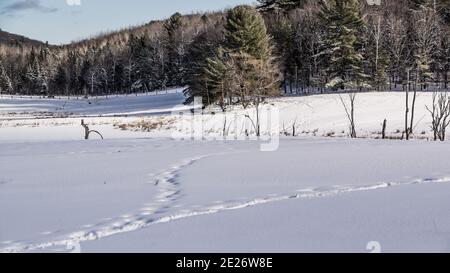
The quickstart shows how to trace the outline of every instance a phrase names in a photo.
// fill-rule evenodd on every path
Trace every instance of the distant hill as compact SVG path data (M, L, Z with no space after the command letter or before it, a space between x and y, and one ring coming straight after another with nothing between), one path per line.
M50 45L50 47L57 48L78 48L93 45L105 45L106 42L123 44L127 42L130 35L140 36L145 35L154 36L160 34L163 30L163 25L166 20L153 20L149 22L141 25L124 27L124 28L107 32L99 33L83 39L73 41L63 45ZM34 40L24 36L7 32L0 29L0 45L15 46L19 44L38 47L46 44L47 43L38 40ZM196 32L196 30L192 30L201 22L203 14L196 13L198 14L193 14L183 15L182 19L186 27L192 32ZM219 11L217 12L210 12L206 13L209 17L209 23L215 23L221 18L225 16L224 12Z
M38 46L46 44L40 41L31 39L21 35L14 34L1 30L0 31L0 44L13 46L14 45L20 45L20 44L25 45Z

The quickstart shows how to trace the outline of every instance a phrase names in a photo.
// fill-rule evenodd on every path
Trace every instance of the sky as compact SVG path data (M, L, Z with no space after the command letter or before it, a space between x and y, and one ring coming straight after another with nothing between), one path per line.
M164 19L176 12L184 14L201 11L213 11L231 7L241 4L253 4L257 0L0 0L0 28L5 31L26 36L30 38L48 42L52 44L65 44L107 31L117 30L129 26L139 25L153 20Z

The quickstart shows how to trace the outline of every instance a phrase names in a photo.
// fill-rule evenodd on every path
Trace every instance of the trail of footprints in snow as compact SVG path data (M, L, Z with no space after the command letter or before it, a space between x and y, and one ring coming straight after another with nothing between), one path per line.
M124 232L133 231L144 227L153 222L155 215L163 213L170 208L172 203L176 201L180 194L179 185L177 178L182 169L195 163L195 162L211 155L205 155L184 160L155 176L150 183L158 187L158 191L155 202L148 203L136 215L123 215L117 218L112 219L108 218L95 225L86 225L81 228L86 229L95 227L94 230L74 232L64 238L43 243L31 243L27 244L10 242L14 246L3 249L0 249L0 253L5 252L22 252L33 251L41 249L45 249L50 247L72 245L80 242L94 240ZM43 235L49 235L59 233L59 232L47 232Z
M74 245L74 243L96 240L113 235L137 230L148 227L155 224L165 223L190 217L212 214L221 212L241 209L269 203L295 199L329 197L345 193L374 190L398 186L432 183L450 183L450 177L417 179L411 182L399 182L379 183L370 185L356 186L349 185L343 186L335 186L324 188L311 188L299 190L294 194L277 196L272 194L267 197L253 199L248 201L232 201L205 207L189 211L166 216L156 217L154 216L164 212L178 197L180 193L177 177L182 169L208 156L200 156L183 161L158 175L153 183L159 187L159 191L156 202L150 203L137 215L124 217L126 218L121 221L114 222L108 226L102 226L95 230L76 232L62 239L41 243L34 243L23 245L18 245L4 249L0 249L0 252L26 252L58 246Z

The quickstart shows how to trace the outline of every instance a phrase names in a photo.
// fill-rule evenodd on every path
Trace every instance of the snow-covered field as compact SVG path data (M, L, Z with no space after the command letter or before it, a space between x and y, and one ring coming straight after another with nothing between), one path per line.
M172 137L174 132L183 128L183 118L178 114L190 107L182 105L184 98L181 88L167 92L170 94L91 98L87 100L34 99L6 98L0 99L0 140L16 139L37 140L59 139L63 135L64 139L78 140L82 136L80 123L81 117L109 138L136 137ZM279 133L292 135L293 127L297 136L348 137L348 121L338 94L321 95L297 97L286 97L270 100L268 105L280 112ZM393 138L401 138L404 127L405 98L402 92L359 93L356 100L356 129L359 137L380 138L383 120L387 120L386 136ZM417 94L413 137L417 139L428 139L432 137L430 115L425 106L431 106L433 95L429 92ZM238 107L226 113L226 127L228 136L244 135L244 128L248 128L251 134L252 129L248 119L243 115L248 114L254 119L254 109L243 110ZM205 135L218 137L223 135L224 117L217 108L212 110L216 114L208 114L203 117ZM347 100L347 94L342 94L343 99ZM113 128L125 129L119 132ZM155 129L147 130L148 126ZM139 131L138 135L132 131Z
M347 123L338 95L323 95L274 99L269 102L280 109L280 129L290 127L295 119L299 136L281 137L278 150L271 152L261 152L259 140L182 140L170 138L180 119L166 113L184 110L182 95L179 90L156 96L150 95L93 99L90 104L84 100L75 101L5 98L0 100L0 252L68 252L81 246L81 252L349 252L369 252L367 247L370 242L381 247L382 252L450 252L450 163L448 159L450 143L428 142L430 121L423 105L431 103L431 94L420 93L417 102L416 139L410 142L395 140L375 140L383 120L388 119L388 134L395 137L402 128L404 100L402 93L367 93L358 95L357 110L358 135L371 137L355 140L327 136L346 136ZM105 139L82 140L81 118L103 134ZM205 130L224 123L220 115L211 115L206 121ZM143 131L136 124L157 124ZM241 114L245 111L237 109L233 113Z

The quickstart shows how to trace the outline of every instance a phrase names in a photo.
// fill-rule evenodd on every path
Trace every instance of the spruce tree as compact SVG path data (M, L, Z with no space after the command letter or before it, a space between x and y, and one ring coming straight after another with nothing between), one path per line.
M260 121L259 108L260 105L267 97L279 95L278 74L279 74L278 67L272 55L272 48L270 44L270 39L263 19L260 13L255 9L249 6L238 6L228 12L224 33L225 40L223 44L223 49L220 48L215 58L208 59L208 81L209 85L218 99L221 106L225 105L225 98L229 95L228 103L232 103L233 98L236 98L245 109L250 105L256 106L256 116L253 121L255 132L258 137L260 134L259 125Z
M195 40L188 56L195 60L190 73L195 79L190 81L186 94L190 97L187 102L192 101L193 97L201 95L205 104L218 103L224 111L226 106L233 103L233 98L237 98L245 108L252 103L259 105L266 97L278 94L278 67L274 60L269 36L263 19L260 13L250 6L238 6L228 12L224 28L224 42L218 47L221 37L208 38L206 33Z
M75 92L78 91L78 85L79 87L78 80L78 62L79 62L77 54L73 51L69 51L66 63L68 88L71 92Z
M53 84L59 94L66 93L68 96L68 81L67 72L63 65L59 65L57 69L57 71L53 79Z
M226 60L229 58L228 53L223 50L223 48L218 48L216 56L206 59L206 65L203 69L203 74L205 79L206 97L206 101L209 105L213 102L217 102L224 112L226 110L227 102L227 98L230 105L232 101L231 97L236 94L233 89L233 82L238 84L239 80L236 78L236 74L233 71L233 66Z
M184 85L184 69L182 61L183 59L183 47L184 45L182 27L183 29L182 17L180 13L175 13L164 23L165 37L166 60L165 67L165 72L168 78L167 83L168 86L180 86Z
M91 84L90 79L91 81L92 71L92 65L91 61L87 58L85 58L81 66L80 73L78 76L78 80L80 91L81 89L82 93L86 99L89 97L89 94L92 95L94 94L90 94L89 88Z
M202 96L205 105L209 105L215 101L216 101L216 97L211 91L215 89L214 84L216 79L208 81L208 77L211 73L208 71L211 69L215 71L214 64L218 62L213 61L218 48L222 40L221 35L215 28L208 28L197 36L190 45L187 51L185 64L187 64L186 77L186 83L188 87L184 92L187 98L186 103L191 103L196 96ZM222 73L216 73L219 75Z
M357 48L361 43L361 39L359 33L363 26L363 22L360 10L360 5L358 0L322 0L320 14L323 24L326 29L326 39L324 42L322 53L328 58L327 71L329 75L329 80L326 87L334 90L341 89L352 89L359 88L366 85L366 76L363 71L363 58Z
M125 70L125 74L127 84L126 85L129 92L137 91L136 89L140 87L139 72L137 68L136 62L139 51L139 39L135 35L131 34L128 41L127 47L128 51L126 57Z
M147 92L158 88L156 79L158 79L160 67L158 66L156 49L151 43L151 41L147 40L145 36L142 36L140 40L140 46L139 51L137 55L137 65L139 72L140 78L143 82L144 87Z
M1 56L0 57L0 94L2 94L6 92L12 92L12 85L10 77L9 77L3 64L3 62Z
M28 62L26 69L25 77L27 82L28 91L32 93L37 93L41 95L45 93L48 89L46 78L43 71L42 64L39 58L34 49L32 49L29 55Z
M228 12L226 21L224 34L225 38L224 49L232 53L244 52L258 59L268 58L271 54L270 40L267 31L264 20L260 14L253 8L249 6L238 6Z
M221 94L219 98L224 99L225 95L232 97L237 97L245 109L251 103L258 105L266 97L278 94L278 65L276 64L272 55L272 49L264 20L259 12L250 6L238 6L228 12L226 22L224 28L224 42L215 58L208 59L208 68L209 86L213 94Z

